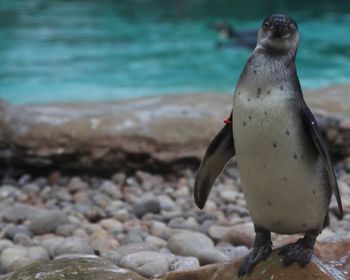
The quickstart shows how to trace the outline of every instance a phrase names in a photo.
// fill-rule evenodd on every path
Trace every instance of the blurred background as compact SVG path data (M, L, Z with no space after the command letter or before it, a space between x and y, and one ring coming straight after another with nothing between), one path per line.
M322 0L316 1L294 0L242 1L220 0L215 1L207 0L114 0L89 1L61 0L0 0L0 98L15 104L44 102L83 101L98 101L127 99L150 95L209 92L231 94L246 60L251 52L250 48L231 46L217 49L218 34L212 25L218 21L226 21L239 31L257 29L265 17L274 13L286 13L297 20L302 38L297 61L299 74L303 88L312 89L350 81L350 2L339 0Z

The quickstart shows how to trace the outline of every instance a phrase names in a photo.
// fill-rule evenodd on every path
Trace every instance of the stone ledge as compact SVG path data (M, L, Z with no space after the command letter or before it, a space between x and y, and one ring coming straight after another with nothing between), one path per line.
M14 106L1 102L0 107L0 163L16 167L22 167L28 169L42 168L82 172L84 170L95 173L104 172L111 173L117 170L129 170L144 169L154 171L172 171L187 167L196 168L209 142L222 126L222 121L231 111L231 96L216 94L189 94L183 95L155 97L107 103L76 103ZM326 137L332 156L337 160L350 156L350 104L348 93L350 86L338 86L311 92L306 94L307 100L316 114L323 133Z

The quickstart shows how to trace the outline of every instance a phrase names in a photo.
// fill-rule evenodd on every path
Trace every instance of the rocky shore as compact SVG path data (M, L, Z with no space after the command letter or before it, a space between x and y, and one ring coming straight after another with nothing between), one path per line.
M10 172L4 176L0 186L0 266L1 280L34 279L123 279L140 280L144 279L165 280L233 280L242 257L251 249L254 236L253 226L247 210L235 161L232 161L217 181L203 212L193 203L194 170L208 142L222 125L221 120L230 112L229 97L205 94L199 98L191 96L154 98L111 104L84 104L13 106L4 103L0 111L0 161L2 165L26 170L19 176ZM318 98L323 92L310 93L308 100L313 106L334 158L345 211L344 221L338 221L333 213L336 208L335 201L331 205L331 223L318 238L313 261L305 270L293 265L283 270L277 252L266 262L261 263L249 279L350 279L350 108L350 103L341 98L349 87L333 88L337 101L328 110ZM275 249L300 237L273 235Z
M28 105L14 106L0 102L0 163L15 169L20 168L41 174L48 170L57 170L78 173L99 174L105 176L113 174L116 170L129 172L140 169L160 173L168 172L172 173L187 167L196 169L207 145L223 124L223 119L229 116L231 109L231 96L219 94L191 94L185 95L154 97L117 102ZM350 117L349 84L306 93L305 97L315 114L333 157L337 161L350 157Z

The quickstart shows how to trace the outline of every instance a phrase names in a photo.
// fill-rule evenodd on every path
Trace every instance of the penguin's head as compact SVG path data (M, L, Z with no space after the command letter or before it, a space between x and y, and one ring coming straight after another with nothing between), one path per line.
M234 29L230 24L230 23L222 21L218 21L213 24L212 27L218 32L221 39L227 39L233 37L236 33Z
M258 42L257 46L262 47L268 49L272 51L283 53L295 53L297 49L299 42L299 34L298 27L295 21L291 18L287 16L283 15L272 15L264 20L259 30L258 35Z

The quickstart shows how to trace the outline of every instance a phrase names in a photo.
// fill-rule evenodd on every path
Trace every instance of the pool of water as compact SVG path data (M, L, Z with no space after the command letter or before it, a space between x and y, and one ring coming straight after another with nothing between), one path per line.
M98 1L54 0L0 0L0 97L12 103L18 103L96 100L100 101L139 97L148 95L210 92L231 93L250 51L237 48L216 49L215 44L218 35L208 26L214 22L221 19L230 21L238 29L257 28L265 16L278 12L286 13L297 19L302 37L297 64L303 88L315 88L333 84L350 82L350 2L337 0L309 1L292 0L288 1L176 0L102 0Z

